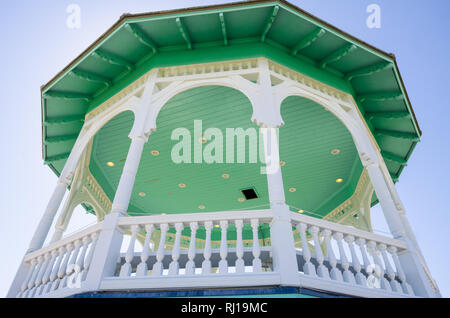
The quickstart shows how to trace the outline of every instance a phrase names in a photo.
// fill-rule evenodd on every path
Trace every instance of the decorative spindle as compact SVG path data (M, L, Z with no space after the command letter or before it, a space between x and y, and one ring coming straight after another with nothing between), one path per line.
M194 260L196 253L196 234L198 227L198 223L196 222L191 222L190 225L191 234L189 247L188 254L188 261L186 264L185 274L188 275L194 275L195 273L195 264Z
M42 280L48 266L49 260L50 262L51 252L47 252L44 256L44 260L39 272L36 278L35 285L37 288L36 292L35 293L36 296L40 294L41 290L42 291L40 287L42 283Z
M365 246L366 242L365 239L359 238L356 240L356 244L359 246L360 250L363 260L364 265L364 269L367 269L368 267L371 263L369 260L366 250Z
M98 236L98 233L96 232L90 235L91 242L88 254L84 261L83 268L83 270L81 274L81 281L83 281L86 279L91 262L93 257L96 244Z
M339 250L341 265L344 271L343 272L343 278L345 282L353 284L356 284L355 278L353 274L349 269L350 265L344 248L342 240L343 240L343 234L338 232L336 232L333 237L337 242Z
M169 275L178 275L179 271L179 265L178 260L180 256L180 245L181 231L182 231L184 227L182 223L176 223L175 225L176 233L174 245L172 252L172 261L169 266L168 276Z
M381 288L385 290L391 291L391 287L390 287L389 283L385 277L385 270L376 249L376 242L372 241L370 241L366 244L369 248L373 258L375 264L379 266L381 272L380 273L380 280Z
M213 225L212 221L208 221L204 223L204 226L206 231L206 235L204 251L203 256L204 254L204 260L202 263L202 275L211 273L211 263L210 259L211 255L211 232Z
M59 284L59 279L58 275L61 268L62 263L66 253L66 248L63 246L58 249L58 257L51 274L50 277L50 281L52 284L49 291L53 291L57 289Z
M134 252L136 237L139 230L139 226L137 225L132 225L130 229L131 231L131 237L125 258L125 263L122 265L119 276L122 277L127 277L131 275L132 269L131 263L134 257Z
M261 251L259 243L258 233L259 221L258 219L251 219L251 224L253 235L253 244L252 253L254 258L252 264L253 268L253 272L257 273L262 272L262 265L260 257Z
M28 289L32 289L35 285L36 279L39 273L41 266L43 262L43 257L42 255L37 258L37 262L35 266L35 269L31 278L29 282L28 283Z
M319 265L317 269L317 272L318 276L326 279L330 279L330 276L328 270L323 264L324 260L324 256L321 248L318 235L319 231L319 229L317 226L313 226L309 228L309 232L312 234L314 242L315 254L316 261L317 261Z
M219 273L222 274L227 274L228 272L228 263L226 258L227 258L228 251L227 242L227 237L228 221L224 220L220 222L221 232L221 236L220 255L221 259L219 262Z
M392 246L390 246L389 248L388 246L388 251L391 255L397 270L397 275L401 283L402 288L404 293L410 295L414 295L414 293L412 287L408 284L406 280L406 276L404 272L401 264L398 257L397 251L398 251L396 247Z
M154 225L152 224L147 224L146 226L145 224L145 229L146 233L145 240L142 253L141 254L141 261L137 268L136 272L136 276L146 276L148 272L148 267L147 262L149 255L150 244L151 236L154 230Z
M82 244L81 253L78 258L76 265L77 265L79 272L80 270L79 275L81 275L81 274L84 269L84 264L87 251L89 247L89 243L91 242L90 236L88 235L82 238Z
M395 272L390 262L386 251L387 247L385 244L378 244L378 248L382 255L386 270L386 273L389 279L392 291L401 293L403 291L399 282L395 280L395 276L396 276Z
M366 286L367 282L366 283L366 278L361 272L361 265L357 256L355 249L354 243L355 239L353 236L349 235L344 238L348 245L351 253L352 261L352 266L356 273L355 278L357 284L362 286Z
M303 272L307 275L313 276L315 277L316 276L316 272L315 267L311 262L311 252L308 243L306 233L307 225L303 223L298 223L296 227L299 233L300 233L302 244L302 252L303 258L305 262L303 266Z
M34 272L36 268L37 260L36 258L35 258L30 261L30 267L28 271L27 275L24 281L21 286L21 296L24 296L24 293L27 289L28 291L28 283L30 282Z
M244 273L245 271L245 264L243 258L244 254L242 238L243 220L235 220L236 231L237 233L236 250L236 254L237 258L235 266L236 270L236 273Z
M339 281L343 281L342 272L341 274L340 270L336 268L337 262L330 240L330 239L332 232L327 229L323 229L321 233L325 240L327 250L328 254L328 261L331 267L332 267L330 273L331 279Z
M157 262L153 265L152 274L152 276L161 276L163 272L163 264L162 262L164 258L165 254L165 246L166 234L169 227L167 223L162 223L164 224L160 224L160 231L161 233L160 240L156 257Z
M58 273L58 281L59 281L58 285L58 289L65 287L65 284L66 280L62 280L65 278L66 273L66 269L67 269L71 253L74 248L74 244L70 243L68 245L67 243L65 255Z
M55 249L51 251L51 257L48 264L47 268L42 279L42 281L43 287L40 294L42 295L48 292L49 289L51 284L50 281L50 276L52 272L54 266L58 255L58 251L59 250Z

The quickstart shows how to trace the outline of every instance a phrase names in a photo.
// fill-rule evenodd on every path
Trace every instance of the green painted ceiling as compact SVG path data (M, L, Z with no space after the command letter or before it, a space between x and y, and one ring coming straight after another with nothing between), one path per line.
M259 0L223 5L135 15L125 15L83 53L41 89L42 97L42 115L43 159L58 176L81 128L85 115L120 90L153 68L158 67L264 56L322 82L353 95L379 145L393 179L397 180L420 137L420 131L413 113L393 55L385 53L341 31L285 1ZM138 180L138 186L146 181ZM193 171L191 180L196 180ZM190 210L196 206L187 206ZM139 208L138 200L134 203Z
M143 152L128 212L132 215L139 215L168 213L191 213L196 212L268 208L267 177L260 172L261 163L249 163L248 140L246 142L246 163L217 163L209 164L185 163L175 164L171 158L171 150L178 140L171 140L172 130L182 127L187 128L191 133L190 147L194 150L194 143L201 144L193 136L193 120L202 120L203 132L208 128L218 128L224 132L224 146L226 128L259 128L250 120L252 112L250 102L242 93L230 88L218 86L207 86L185 91L172 98L162 109L157 119L157 130L151 134ZM315 216L323 216L352 195L362 170L360 162L350 134L342 123L333 115L315 102L299 97L290 97L282 104L282 113L285 124L280 130L280 144L281 160L287 163L282 167L287 202L290 206L303 209ZM121 174L130 142L128 137L134 118L132 112L124 112L111 120L100 130L94 139L90 170L112 201ZM259 195L258 199L239 202L238 198L244 197L239 190L253 187ZM340 153L336 156L331 154L332 149L339 149ZM337 178L342 178L345 182L335 183ZM223 179L222 174L229 174L229 179ZM237 152L237 140L234 149L235 157ZM156 156L151 153L156 150L160 153ZM296 192L290 192L289 188L296 188ZM114 166L108 166L107 162L113 162ZM183 188L178 187L181 183L187 186ZM207 147L210 142L206 142L203 147ZM206 209L199 209L200 204Z

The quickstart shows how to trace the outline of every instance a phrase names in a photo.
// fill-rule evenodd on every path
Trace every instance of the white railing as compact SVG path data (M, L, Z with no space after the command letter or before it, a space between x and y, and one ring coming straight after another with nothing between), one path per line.
M51 296L53 294L62 290L71 288L71 282L75 285L85 280L90 266L98 236L101 229L102 223L98 223L51 244L38 250L26 255L23 261L29 265L29 267L26 277L21 285L21 289L17 297L27 298ZM70 280L75 277L74 281Z
M259 227L265 223L270 223L273 213L269 210L254 210L250 211L237 211L208 213L123 217L119 222L119 229L132 235L126 247L126 253L121 255L121 261L114 277L107 278L101 288L114 289L113 285L119 287L117 279L124 285L125 280L135 288L139 288L139 280L149 279L155 282L145 284L146 288L159 286L157 281L163 278L180 278L171 286L182 286L191 284L190 280L185 278L194 278L198 284L209 285L200 279L207 278L212 285L216 279L211 279L213 275L221 279L231 276L264 274L272 272L270 246L262 246L266 243L258 236ZM227 234L232 227L236 232L236 240L232 242L227 238ZM216 246L212 245L212 235L214 227L216 232L220 232L220 240L214 242ZM136 242L139 236L143 242L142 252L137 252ZM243 233L244 229L253 235L251 239L244 242ZM182 232L187 230L191 234L187 237L182 240ZM199 241L197 233L204 232L204 237ZM247 284L242 279L236 286ZM173 229L171 235L169 240L169 229ZM167 280L162 284L167 286ZM248 282L254 285L254 280ZM157 243L151 245L152 240Z
M292 212L291 217L292 223L298 233L293 234L300 236L301 246L297 251L297 258L303 283L314 285L309 287L327 286L322 282L338 283L336 291L342 291L342 287L347 287L370 288L382 292L413 296L413 291L405 276L398 255L407 248L407 244L403 241L360 230L354 228L314 218Z

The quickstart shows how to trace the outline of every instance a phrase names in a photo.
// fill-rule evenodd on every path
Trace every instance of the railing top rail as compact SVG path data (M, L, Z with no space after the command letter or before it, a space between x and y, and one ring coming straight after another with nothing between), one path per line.
M303 223L309 225L316 226L321 228L325 228L333 231L342 233L348 235L354 236L356 238L360 238L364 239L368 241L376 241L374 242L385 244L389 246L394 246L401 249L407 249L407 243L401 240L388 237L354 228L340 224L335 223L312 217L304 215L299 214L292 212L291 215L292 222L296 225L298 223Z
M261 210L252 210L230 211L217 212L197 213L176 214L166 215L138 216L132 216L122 217L119 221L119 226L125 226L147 224L160 224L167 223L171 224L178 223L182 223L186 225L190 222L202 222L209 221L216 222L224 220L238 220L261 219L271 219L273 215L271 209L265 209Z
M73 242L86 236L96 232L100 231L102 227L103 221L86 228L80 231L74 233L62 239L52 243L42 248L32 252L26 255L24 259L25 262L29 261L37 257L64 246L71 242Z

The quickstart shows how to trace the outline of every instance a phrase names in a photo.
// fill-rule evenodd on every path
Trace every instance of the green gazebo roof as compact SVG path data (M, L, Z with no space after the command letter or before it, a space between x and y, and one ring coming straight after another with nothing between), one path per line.
M285 1L260 0L141 14L125 14L103 35L48 83L41 88L42 98L42 122L43 160L56 174L60 173L79 133L86 114L152 68L256 57L266 57L276 62L352 95L377 141L392 177L397 181L421 134L393 55L379 50L316 18ZM360 169L357 162L348 161L352 167L347 179L354 179ZM308 107L305 101L293 100L284 103L296 103ZM351 182L348 189L354 189L356 182ZM282 152L290 146L281 144ZM91 163L91 170L95 170L95 163ZM231 93L228 98L239 98ZM109 185L114 188L112 180Z

